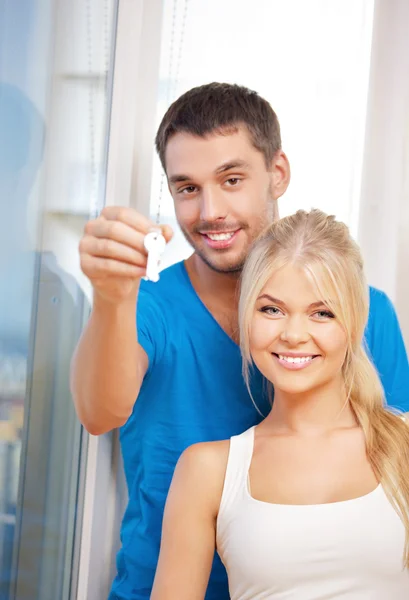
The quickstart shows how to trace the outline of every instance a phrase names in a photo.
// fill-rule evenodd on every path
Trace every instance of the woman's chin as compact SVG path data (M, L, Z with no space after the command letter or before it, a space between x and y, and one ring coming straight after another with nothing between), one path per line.
M319 381L316 377L308 377L302 376L300 372L289 372L283 375L275 373L273 377L267 378L272 382L275 392L279 391L287 395L302 395L313 392L316 389L320 388L323 382Z

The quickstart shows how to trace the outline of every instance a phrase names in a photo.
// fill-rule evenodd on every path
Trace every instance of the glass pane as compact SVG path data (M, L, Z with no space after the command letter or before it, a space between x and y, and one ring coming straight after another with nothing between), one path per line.
M289 188L279 205L281 217L299 210L317 207L337 217L348 224L355 234L357 228L372 34L373 0L269 0L258 0L256 5L248 0L208 0L204 2L164 0L164 9L160 79L157 110L158 124L170 102L192 87L213 81L220 81L240 84L255 90L268 100L277 114L281 125L283 148L290 160L292 176ZM169 244L163 267L188 256L191 251L175 223L172 198L164 184L160 218L176 227L175 239ZM155 153L152 183L151 216L156 217L161 186L161 167Z
M76 418L69 391L69 362L88 311L90 291L80 273L77 247L85 222L103 205L112 57L116 12L116 0L22 0L15 2L0 0L0 430L0 600L64 600L75 596L75 531L81 516L81 480L85 441Z

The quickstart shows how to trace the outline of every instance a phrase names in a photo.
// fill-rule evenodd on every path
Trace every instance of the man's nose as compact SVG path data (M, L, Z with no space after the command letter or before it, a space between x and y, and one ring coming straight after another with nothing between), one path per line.
M201 199L200 216L202 221L214 221L226 218L228 212L226 203L221 192L212 186L210 186L202 189Z

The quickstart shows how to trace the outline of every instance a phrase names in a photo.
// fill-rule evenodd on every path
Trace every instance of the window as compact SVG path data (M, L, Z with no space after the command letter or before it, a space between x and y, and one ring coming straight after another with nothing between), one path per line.
M86 439L76 418L69 390L69 362L89 306L89 290L79 271L77 245L85 220L103 205L113 26L115 22L116 5L114 0L75 0L68 3L62 0L1 2L0 39L0 196L2 215L0 228L0 600L64 600L75 596L76 527L81 519L82 466Z
M280 215L285 216L300 208L318 207L337 216L357 232L372 30L373 0L311 0L307 3L303 0L258 0L252 3L245 0L209 0L205 2L194 0L165 0L157 116L157 125L171 101L193 86L213 81L223 81L242 84L257 91L270 102L281 123L283 147L289 158L292 169L292 180L288 191L280 201ZM191 251L178 230L165 259L165 266L189 255ZM151 202L151 216L156 217L161 181L161 167L155 155ZM175 225L172 199L164 184L161 205L161 220Z

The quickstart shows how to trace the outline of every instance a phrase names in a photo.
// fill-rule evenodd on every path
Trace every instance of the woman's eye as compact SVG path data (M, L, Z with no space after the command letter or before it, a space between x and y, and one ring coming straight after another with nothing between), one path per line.
M282 314L281 310L280 309L276 307L266 306L267 307L262 307L260 310L260 312L273 316L277 316Z
M317 311L317 312L313 314L318 317L320 319L331 319L335 318L335 316L332 312L324 310Z

